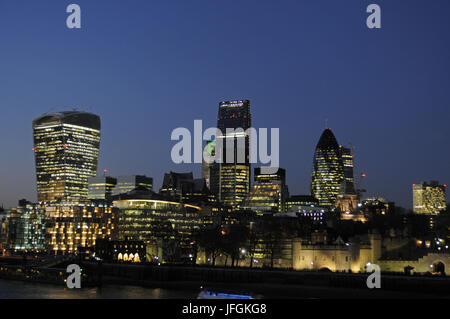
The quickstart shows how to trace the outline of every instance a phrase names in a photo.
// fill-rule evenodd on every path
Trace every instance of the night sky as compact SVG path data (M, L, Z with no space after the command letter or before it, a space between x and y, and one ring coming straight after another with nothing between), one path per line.
M450 0L421 1L303 0L284 1L242 0L221 1L215 0L70 0L0 0L0 202L7 207L15 205L20 197L36 201L33 145L31 121L41 114L75 108L99 114L102 120L102 140L99 170L109 169L110 175L145 174L154 178L156 191L160 187L164 172L171 170L179 172L192 171L200 177L200 166L172 164L170 157L172 130L177 127L193 128L193 119L202 119L205 127L216 126L219 100L250 99L254 127L280 127L280 166L287 169L287 180L291 194L308 194L314 149L325 126L325 117L340 144L355 146L356 174L367 173L362 186L368 190L368 195L379 195L408 208L412 206L411 184L434 179L450 184L448 126L450 115ZM82 11L82 30L71 30L66 27L66 6L71 3L80 4ZM382 12L382 29L375 30L366 28L366 6L371 3L380 4Z

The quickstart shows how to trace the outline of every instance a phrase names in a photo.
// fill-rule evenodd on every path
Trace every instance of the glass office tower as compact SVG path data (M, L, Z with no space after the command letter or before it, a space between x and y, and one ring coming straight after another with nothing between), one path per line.
M218 150L216 144L216 153L220 152L218 156L221 156L222 162L219 166L219 186L218 197L221 202L234 208L238 208L241 203L249 193L250 187L250 178L251 172L249 156L250 152L250 135L245 131L251 127L250 100L239 100L235 101L219 102L218 123L218 128L220 131L216 139L222 139L222 151ZM244 144L239 142L243 140Z
M341 157L340 148L334 135L328 127L322 134L316 148L314 157L311 186L311 193L319 202L320 206L333 206L336 202L337 197L340 192L341 184L344 179L344 171Z
M100 143L100 116L84 112L74 111L67 111L57 113L45 114L33 121L33 126L35 161L36 168L38 201L43 202L58 200L74 200L87 198L88 188L88 177L96 177Z
M341 157L343 166L344 178L344 183L342 192L346 194L356 194L356 192L354 184L354 157L352 153L351 148L347 148L342 146L340 148Z

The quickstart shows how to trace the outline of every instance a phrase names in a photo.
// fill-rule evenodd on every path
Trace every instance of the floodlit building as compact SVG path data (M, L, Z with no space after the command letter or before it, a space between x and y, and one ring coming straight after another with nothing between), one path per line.
M67 201L55 202L40 205L39 208L45 211L46 227L46 242L47 250L60 254L72 253L79 249L83 248L94 247L97 239L114 239L116 234L116 210L111 205L104 201L85 201Z
M42 115L33 121L33 129L35 160L36 169L38 202L46 202L57 200L71 200L86 199L88 191L88 178L96 176L100 144L100 116L84 112L68 111Z
M371 234L353 238L349 242L345 242L339 237L335 240L331 241L327 238L328 234L319 232L312 234L309 240L298 238L293 243L293 268L296 270L320 270L341 271L364 272L369 263L375 263L380 259L382 252L382 239L380 235L376 234Z
M218 196L219 201L236 209L248 195L250 190L251 173L250 156L250 136L247 130L251 127L250 100L240 100L236 101L219 102L218 122L217 126L221 133L216 138L221 139L223 146L218 156L222 156L222 161L218 168L219 185ZM235 158L230 162L227 158ZM234 145L230 148L226 145Z
M435 215L446 209L446 196L445 191L446 185L441 185L436 181L431 181L430 185L425 182L418 184L413 184L413 210L415 214L431 214Z
M322 134L315 150L311 184L311 193L319 202L320 206L327 206L331 207L335 205L339 193L341 189L341 184L344 179L344 173L340 148L334 135L328 127Z

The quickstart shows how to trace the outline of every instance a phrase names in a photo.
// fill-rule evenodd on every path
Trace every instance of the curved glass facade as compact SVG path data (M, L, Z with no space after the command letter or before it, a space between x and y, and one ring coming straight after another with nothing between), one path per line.
M198 207L181 203L161 200L132 199L114 201L114 206L120 209L118 220L118 240L139 240L147 243L151 243L158 239L174 239L176 238L189 240L194 232L200 229L203 224L203 219L199 216L200 208Z
M98 162L100 142L100 118L96 115L90 113L71 111L44 115L33 121L34 148L37 182L38 201L43 202L58 200L75 200L87 198L88 186L88 178L96 176Z
M331 130L327 128L323 133L316 147L313 166L311 186L311 194L319 201L319 205L324 206L333 206L336 202L337 197L340 192L341 184L344 179L344 173L342 160L340 155L340 149L335 137Z

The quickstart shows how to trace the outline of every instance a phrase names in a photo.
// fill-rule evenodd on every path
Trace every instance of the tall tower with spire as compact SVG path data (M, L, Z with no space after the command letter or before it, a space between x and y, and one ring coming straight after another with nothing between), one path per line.
M316 147L314 156L311 186L311 195L313 196L318 200L320 205L330 207L335 205L339 192L340 194L341 185L344 179L344 170L339 145L332 131L327 127L322 134Z

